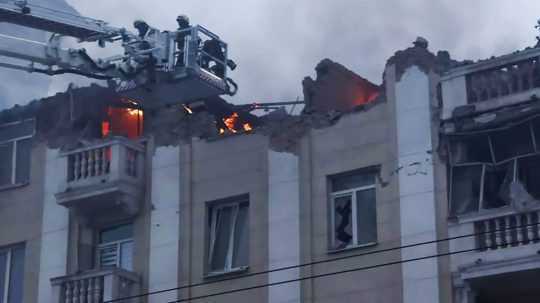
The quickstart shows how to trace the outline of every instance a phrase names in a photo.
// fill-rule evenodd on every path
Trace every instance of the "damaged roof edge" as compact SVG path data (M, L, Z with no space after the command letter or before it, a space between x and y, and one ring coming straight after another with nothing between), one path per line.
M444 81L449 80L453 78L462 76L467 74L490 69L533 58L540 57L540 48L536 47L535 48L529 47L522 51L518 51L508 54L503 55L498 57L491 57L491 58L478 61L479 62L472 63L472 61L468 64L457 66L453 68L443 75L441 80Z

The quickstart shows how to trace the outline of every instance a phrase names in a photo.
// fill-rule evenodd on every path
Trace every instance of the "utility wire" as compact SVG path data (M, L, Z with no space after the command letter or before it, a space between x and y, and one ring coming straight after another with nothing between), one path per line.
M424 260L433 258L437 258L457 254L478 251L478 248L474 248L470 249L466 249L452 252L443 253L420 257L413 258L368 266L354 268L322 274L314 275L293 279L270 283L262 284L250 287L241 288L204 295L197 296L168 302L169 303L177 303L202 299L234 293L280 285L307 280L354 272L359 271L367 270L394 265ZM497 244L496 248L504 245L512 245L520 243L524 241L515 241L505 244Z
M540 225L540 222L498 229L439 239L416 243L394 247L355 254L322 260L304 263L296 265L281 267L273 269L245 274L241 276L227 278L184 285L168 289L166 289L105 301L102 303L110 303L169 292L179 290L207 285L220 283L228 281L242 279L260 275L320 264L371 255L421 246L476 236L485 235L511 230L517 230ZM216 296L238 291L244 291L264 287L290 283L314 278L318 278L335 274L364 270L391 265L416 261L428 258L432 258L473 251L478 251L478 248L467 250L441 254L425 257L403 260L364 267L347 270L340 272L331 273L278 282L273 283L217 293L209 295L194 297L188 300L195 300L205 298L208 296ZM518 244L524 242L523 240L504 244L510 246L514 244ZM173 302L183 302L187 300L181 300ZM495 247L504 246L502 244Z

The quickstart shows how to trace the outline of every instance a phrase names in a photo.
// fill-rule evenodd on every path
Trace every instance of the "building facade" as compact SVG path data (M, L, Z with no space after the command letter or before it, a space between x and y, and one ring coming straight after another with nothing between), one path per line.
M147 108L94 85L0 112L0 303L29 303L100 302L135 296L120 302L412 302L534 302L539 293L534 281L540 268L537 189L535 185L537 140L537 91L540 86L537 48L477 63L451 61L447 52L430 53L424 39L418 39L413 47L400 51L388 60L381 86L374 85L336 63L324 59L317 67L317 78L303 80L306 105L301 115L290 115L283 109L258 117L216 98L181 106Z

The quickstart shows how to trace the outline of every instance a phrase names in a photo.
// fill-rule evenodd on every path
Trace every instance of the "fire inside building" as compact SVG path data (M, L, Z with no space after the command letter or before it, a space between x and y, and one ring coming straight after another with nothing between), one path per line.
M72 86L65 92L0 111L0 303L199 302L441 302L470 303L537 302L540 295L540 193L537 176L540 165L540 47L532 47L507 55L474 62L453 60L447 51L431 52L427 40L419 37L411 47L398 51L386 62L382 84L374 84L338 63L325 58L315 68L316 76L303 79L304 101L242 104L228 103L221 95L234 93L235 84L227 75L234 64L225 57L209 59L190 37L207 36L206 41L221 41L204 27L194 26L176 32L183 38L164 36L186 55L157 53L153 55L171 61L150 77L149 65L110 65L107 70L80 52L72 52L76 69L65 70L70 63L60 57L47 72L84 72L88 77L109 78L109 86L92 85L78 88ZM59 26L59 20L44 21L39 9L21 1L0 3L0 17L25 16L14 23L39 27ZM63 32L86 39L117 37L117 29L70 22ZM126 62L149 50L127 48ZM39 60L42 44L31 59L46 65L52 61ZM14 41L0 35L2 42L19 44L29 41ZM0 54L18 55L4 50L0 43ZM123 37L127 41L141 42L135 37Z

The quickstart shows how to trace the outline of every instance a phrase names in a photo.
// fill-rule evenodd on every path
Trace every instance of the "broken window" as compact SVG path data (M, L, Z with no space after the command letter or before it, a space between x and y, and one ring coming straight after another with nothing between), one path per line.
M29 183L30 171L31 149L31 141L34 131L34 120L28 120L22 122L12 123L8 125L0 126L0 187L24 184Z
M101 268L108 267L116 267L128 270L133 270L133 224L125 224L106 229L100 232L98 250L98 263Z
M102 137L115 136L121 136L133 139L139 138L142 134L143 130L143 122L144 118L143 111L139 109L123 107L109 107L107 113L106 119L102 123Z
M463 136L456 137L451 140L451 152L452 162L455 164L470 163L474 163L478 162L483 163L489 163L493 162L488 135L484 134L483 135Z
M495 166L486 166L485 170L485 174L483 178L483 190L482 209L488 209L497 208L509 205L510 201L510 186L514 179L514 175L515 161L511 161L507 163Z
M21 303L23 295L24 258L25 252L24 246L15 246L17 247L5 248L0 248L0 303Z
M209 207L208 228L208 270L210 274L216 274L223 273L245 269L248 265L249 253L249 232L248 219L249 203L247 198L240 198L233 202L228 202L224 203L220 202L216 203Z
M337 250L357 246L372 244L377 242L376 198L375 176L373 172L357 172L359 171L336 176L331 178L332 193L331 194L331 248Z
M522 123L522 124L509 128L509 129L497 131L490 133L494 153L496 162L504 161L513 157L534 153L534 145L533 145L531 129L529 123Z
M524 158L518 160L518 177L519 181L523 184L529 194L535 199L540 200L540 156L538 155Z
M537 172L540 168L540 162L536 150L537 141L535 136L540 133L540 120L534 120L530 122L526 122L504 129L496 129L480 134L462 135L450 138L450 144L452 171L450 195L451 193L451 200L450 210L453 215L460 215L472 212L503 207L510 205L518 200L524 201L533 197L540 197L540 190L534 183L537 179Z
M531 125L533 133L533 137L535 141L535 146L537 151L540 151L540 145L539 147L540 141L540 118L535 118L535 119L531 121ZM540 77L540 72L539 75Z
M452 168L451 210L452 215L459 215L475 211L478 211L480 198L482 173L483 171L483 165L468 165L464 166L456 166Z

